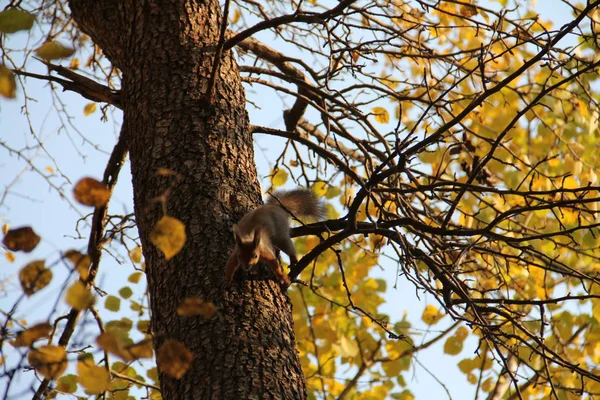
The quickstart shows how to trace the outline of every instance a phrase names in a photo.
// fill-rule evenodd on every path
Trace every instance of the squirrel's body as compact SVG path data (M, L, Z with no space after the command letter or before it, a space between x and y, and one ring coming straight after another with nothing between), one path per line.
M246 271L260 261L267 263L280 280L286 285L290 284L289 278L282 271L274 251L278 249L290 256L290 264L297 263L295 248L290 236L290 216L296 217L301 216L315 218L320 218L323 214L323 208L312 191L301 189L274 192L265 205L260 206L254 210L247 213L233 228L236 246L229 259L227 265L226 279L230 284L236 271L241 265Z

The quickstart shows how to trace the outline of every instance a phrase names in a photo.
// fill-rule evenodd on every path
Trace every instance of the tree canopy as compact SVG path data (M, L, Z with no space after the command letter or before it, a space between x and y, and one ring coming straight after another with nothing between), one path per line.
M327 221L297 224L292 231L300 261L287 270L295 283L286 291L273 282L260 288L264 307L284 308L284 318L274 317L273 326L293 327L308 399L414 399L428 396L412 375L429 374L420 354L432 352L458 375L431 374L437 386L436 398L515 399L591 399L600 395L600 244L598 159L600 1L443 0L303 1L140 2L129 0L109 12L84 0L10 0L0 13L0 152L2 156L0 210L3 225L1 375L5 399L36 397L158 398L172 388L164 380L187 379L204 355L191 350L185 339L219 321L228 326L235 296L252 297L253 271L231 289L214 280L231 250L230 224L259 199L244 194L247 204L226 207L238 188L257 184L251 141L256 140L256 165L265 191L299 186L311 188L327 205ZM183 264L181 254L198 245L193 235L215 240L223 263L206 267L207 275L189 275L212 289L193 295L184 289L167 317L159 280L146 272ZM161 147L170 158L143 152L144 139L130 149L127 132L168 132L169 125L146 110L159 100L165 114L191 113L175 128L196 133L197 118L229 118L205 137L202 151L190 144L187 153L170 152L169 135L161 136ZM187 169L193 159L210 166L225 187L231 181L232 194L206 188L206 203L219 201L206 228L189 222L181 190L208 181ZM193 84L170 87L163 76L177 77L194 58L207 61L195 70L203 95L198 95ZM189 330L174 338L156 327L176 320ZM117 181L130 151L133 187ZM240 161L235 175L220 169L219 159L228 156ZM174 20L165 32L155 32L145 24L153 20ZM168 161L139 178L145 162L153 157ZM42 212L59 214L59 224L27 219ZM196 110L173 108L182 93ZM234 328L259 336L259 329L245 323ZM100 30L102 17L122 30ZM295 354L280 351L293 370ZM141 99L143 82L155 92ZM233 114L220 113L233 103Z

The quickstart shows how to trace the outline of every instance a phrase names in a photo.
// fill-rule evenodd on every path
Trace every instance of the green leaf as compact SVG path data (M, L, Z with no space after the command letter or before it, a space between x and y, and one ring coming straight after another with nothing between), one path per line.
M109 295L106 299L105 304L105 308L110 311L117 312L118 310L119 312L121 299L115 296Z
M15 32L23 30L30 30L35 20L35 16L25 11L14 8L11 8L0 13L0 31L6 34Z

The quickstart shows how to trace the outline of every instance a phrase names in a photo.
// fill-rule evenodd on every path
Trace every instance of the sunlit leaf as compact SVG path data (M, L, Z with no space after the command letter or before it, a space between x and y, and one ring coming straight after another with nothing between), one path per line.
M66 370L68 363L66 357L66 352L64 347L48 345L39 347L39 348L30 350L28 357L29 364L39 373L46 378L51 380L56 379Z
M376 122L383 124L385 124L389 123L389 119L390 119L388 111L384 108L380 107L376 107L372 109L372 112L375 118Z
M124 341L120 336L108 331L102 333L96 340L99 347L108 352L119 357L127 362L143 358L151 358L153 354L152 342L149 338L138 343L132 343Z
M7 34L12 33L23 30L30 30L35 20L35 16L25 11L15 8L11 8L0 12L0 32Z
M357 355L359 351L359 348L355 340L350 339L343 335L340 341L341 355L345 357L353 357Z
M160 347L157 354L157 366L166 374L176 379L180 379L187 371L191 365L193 355L184 344L176 340L168 339Z
M81 360L77 362L77 380L80 385L84 387L87 393L92 394L98 394L106 391L109 387L109 374L105 367L94 365L92 357L85 360Z
M75 50L69 47L67 47L57 42L46 42L39 48L34 52L41 58L47 60L51 60L58 59L67 58L74 54Z
M14 253L10 252L5 252L5 258L6 258L8 262L13 263L15 261L16 257Z
M272 176L271 181L273 188L281 186L285 184L288 178L288 174L285 170L281 169L278 169Z
M79 310L86 309L94 304L94 297L90 289L85 286L79 279L67 290L65 297L65 301L71 306Z
M110 190L105 184L89 177L80 180L75 186L73 190L74 198L80 203L88 206L99 207L103 206L108 202L110 195Z
M137 247L130 251L129 254L130 257L133 262L138 264L141 262L142 256L142 248L139 246L137 246Z
M94 102L90 102L85 105L83 111L84 116L88 116L95 112L97 108L97 104Z
M186 241L185 225L178 219L168 216L163 216L154 227L150 234L150 241L163 252L166 260L169 260L179 253L183 247Z
M197 297L188 297L181 303L177 309L177 312L179 315L187 317L200 315L206 318L210 318L214 315L217 310L215 305L211 302L205 301Z
M236 24L239 20L241 16L241 13L239 9L235 9L232 17L231 22L232 25Z
M422 315L422 321L426 323L428 325L433 325L443 318L445 315L441 313L440 312L435 306L431 305L427 305Z
M49 269L45 268L45 260L37 260L30 263L20 270L19 277L22 289L26 295L30 296L48 285L52 279L53 274Z
M70 63L69 68L70 69L74 70L79 69L80 63L78 58L73 58Z
M24 227L7 230L9 231L4 235L3 243L5 247L12 251L19 251L30 252L34 250L39 243L41 238L35 233L31 227Z
M25 330L18 332L15 339L11 343L16 347L29 347L36 341L49 335L53 327L47 322L43 322L35 325Z
M16 98L16 82L14 74L10 69L6 67L2 64L0 64L0 96L7 98Z

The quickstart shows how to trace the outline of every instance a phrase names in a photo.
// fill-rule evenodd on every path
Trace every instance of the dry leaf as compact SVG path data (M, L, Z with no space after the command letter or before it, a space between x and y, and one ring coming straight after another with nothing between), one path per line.
M74 70L79 69L80 63L78 58L73 58L70 63L69 68L70 69Z
M49 335L53 327L47 322L37 324L32 327L17 333L16 338L12 342L13 346L18 347L29 347L36 341Z
M46 345L48 346L42 346L36 349L32 349L29 353L28 358L29 363L35 370L46 378L51 380L56 379L66 370L68 363L66 357L66 352L64 348L59 346Z
M64 253L64 257L72 263L74 268L80 276L82 280L86 281L88 277L89 268L91 264L91 258L87 255L83 254L78 251L74 250L69 250Z
M150 241L163 252L166 260L169 260L180 252L186 241L185 225L179 220L175 218L167 216L163 216L157 223L150 234Z
M105 184L94 179L88 177L80 180L75 186L73 190L74 198L80 203L88 206L99 207L103 206L107 203L110 196L110 190Z
M71 306L79 310L86 309L94 304L94 297L90 289L85 287L84 283L78 280L67 290L65 297L65 301Z
M177 309L177 313L181 316L188 317L193 316L200 315L206 318L210 318L216 313L217 309L214 303L205 301L197 297L188 297L181 303Z
M462 5L459 10L460 15L466 17L471 17L478 14L478 8L472 5Z
M191 365L193 357L192 353L188 350L184 344L175 340L169 339L164 342L158 351L157 358L157 366L166 374L176 379L180 379L184 375Z
M10 229L6 234L3 240L3 244L7 248L12 251L18 251L31 252L37 246L40 241L40 237L35 233L31 227L21 227L23 228Z
M69 57L74 54L74 49L65 46L57 42L46 42L39 48L35 52L39 57L45 60L51 60L65 58Z
M28 264L20 270L19 275L20 282L25 295L30 296L48 285L52 279L52 273L49 269L45 268L45 260L36 260Z

